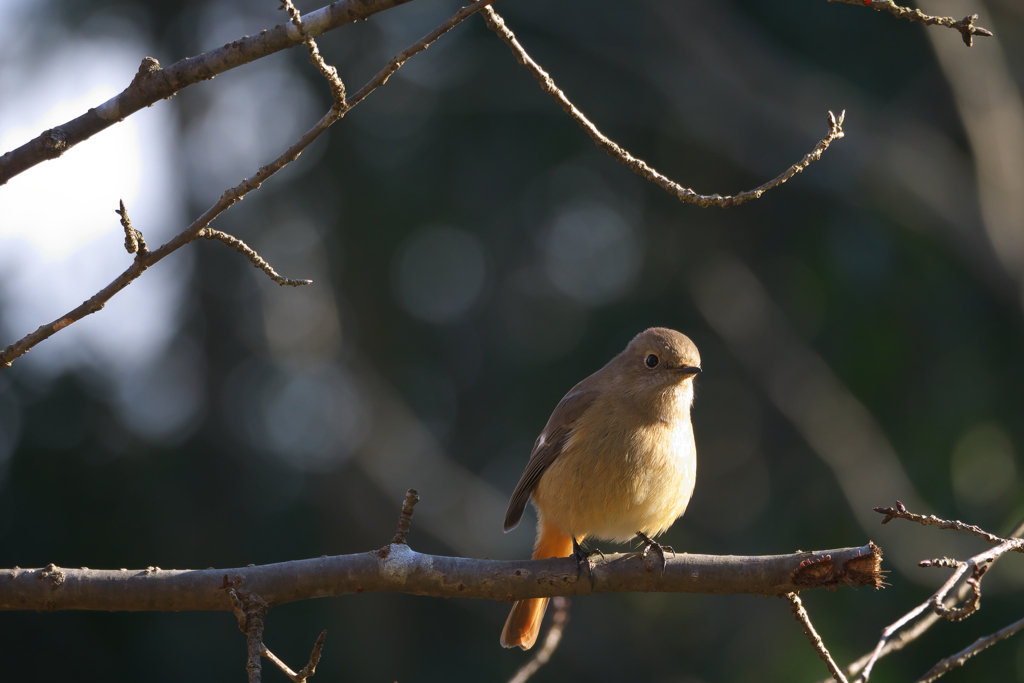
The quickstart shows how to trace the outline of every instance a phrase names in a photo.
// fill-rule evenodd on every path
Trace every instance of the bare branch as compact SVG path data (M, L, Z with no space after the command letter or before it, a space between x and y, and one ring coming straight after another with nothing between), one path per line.
M880 649L876 646L875 650L862 656L846 667L845 674L849 677L855 676L862 671L869 661L873 662L893 652L899 651L925 633L936 623L942 620L941 611L933 610L924 615L921 619L908 628L902 628L886 641ZM943 600L942 605L949 608L964 600L976 590L977 585L966 582L961 585L957 594ZM920 605L902 619L904 626L925 611L925 605ZM1016 538L1024 534L1024 518L1009 533L1008 538Z
M568 621L570 602L566 597L556 597L551 600L555 610L552 620L552 624L544 641L543 647L539 649L533 657L510 679L509 683L524 683L549 661L553 653L559 644L565 627Z
M820 637L814 628L799 596L795 593L788 593L784 597L789 600L793 616L801 624L805 634L812 645L818 653L819 658L823 660L837 683L848 683L847 679L837 666Z
M410 527L414 507L420 500L418 493L415 489L408 489L400 517L397 531L390 544L407 544L407 538Z
M895 518L899 518L913 521L926 526L935 526L941 529L966 531L994 545L1004 543L1008 540L973 525L967 524L958 520L947 520L939 518L934 515L922 515L910 513L902 503L897 500L896 506L891 508L881 507L873 508L876 512L886 515L882 522L883 526ZM1019 540L1014 549L1020 552L1024 552L1024 540Z
M1024 547L1018 538L1003 539L972 525L957 521L944 520L931 515L927 516L910 513L898 500L895 508L874 508L878 512L886 515L883 525L895 518L905 519L927 526L966 531L987 541L1000 544L965 561L942 558L922 561L918 566L955 568L954 574L927 600L884 629L874 651L867 657L857 681L867 683L874 665L884 652L899 648L887 648L890 640L908 624L927 611L950 621L959 621L971 615L979 608L981 596L980 583L985 573L998 558L1009 552L1021 552ZM972 573L960 590L956 600L947 600L948 594L969 569ZM935 622L928 622L925 626L924 621L913 628L916 638ZM962 607L954 606L961 600L965 601ZM905 643L913 638L904 638ZM1014 532L1020 531L1020 524Z
M722 556L683 554L670 558L664 573L636 553L610 554L594 562L593 584L586 575L580 580L574 558L506 561L469 559L419 554L403 544L393 544L376 551L232 569L182 570L105 570L60 568L0 570L0 610L82 610L129 611L234 610L229 589L260 596L270 607L299 600L367 592L394 592L441 597L457 597L511 601L530 598L640 591L690 593L776 595L816 588L834 589L840 586L882 586L881 550L872 543L862 547L769 556ZM60 583L46 578L60 573Z
M43 132L35 139L0 157L0 186L13 177L43 161L57 158L72 147L142 109L172 96L184 88L274 53L304 43L304 37L294 25L287 23L253 36L245 36L222 47L199 55L181 60L162 70L158 61L150 56L143 59L137 75L126 89L103 104L68 122ZM410 1L406 0L340 0L306 15L301 21L306 34L313 37Z
M0 369L10 367L12 361L25 354L33 347L74 322L102 309L106 302L136 279L149 267L186 244L200 238L200 232L207 228L213 220L301 154L317 137L380 86L412 56L425 49L431 43L466 18L494 0L479 0L474 4L464 7L439 27L392 59L388 65L342 106L336 103L319 122L271 164L261 167L255 175L223 193L217 202L187 228L156 250L136 257L132 265L113 281L81 305L50 324L43 325L0 352ZM387 0L398 5L400 0ZM313 35L307 20L307 30ZM339 6L348 4L340 1Z
M1024 628L1024 618L988 636L980 638L967 648L939 662L916 682L919 683L930 683L951 670L965 664L967 660L994 644L1011 636Z
M723 207L734 206L759 197L765 192L785 182L820 157L833 141L844 136L842 129L845 111L837 119L830 111L828 115L829 133L819 142L812 152L774 179L754 189L731 196L702 195L671 180L625 150L598 130L594 124L577 108L555 84L552 78L529 56L502 19L492 8L488 7L482 12L489 28L500 36L511 49L519 63L527 68L545 92L553 98L592 138L597 146L635 173L656 184L685 203L691 203L705 208L710 206Z
M973 35L992 37L992 33L986 29L974 26L973 22L978 19L978 14L970 15L958 21L950 17L938 17L925 14L919 10L900 6L891 0L827 0L831 3L835 2L869 7L877 11L886 11L896 17L922 23L926 25L938 25L957 30L961 33L964 43L970 48L973 43Z
M267 274L273 281L282 286L289 286L296 287L311 284L313 280L305 279L289 279L280 275L256 252L241 240L229 234L209 228L203 228L197 236L209 240L219 241L234 249L248 258L255 266Z

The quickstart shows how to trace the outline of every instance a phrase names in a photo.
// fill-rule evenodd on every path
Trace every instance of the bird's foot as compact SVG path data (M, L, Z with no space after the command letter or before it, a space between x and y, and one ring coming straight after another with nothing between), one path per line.
M637 531L637 538L645 545L640 554L641 558L645 559L650 551L653 551L660 556L662 563L662 574L664 574L667 564L666 551L671 552L673 557L677 554L671 546L663 545L655 541L641 531Z
M605 557L599 549L595 549L589 552L583 549L574 536L573 539L573 552L572 556L575 560L577 565L577 580L582 572L582 567L586 566L591 587L593 590L594 584L594 565L590 558L595 555L599 555L604 559Z

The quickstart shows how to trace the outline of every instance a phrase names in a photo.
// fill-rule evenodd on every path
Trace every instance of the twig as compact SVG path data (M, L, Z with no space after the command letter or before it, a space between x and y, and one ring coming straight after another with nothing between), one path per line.
M123 200L120 200L120 208L114 211L120 216L120 221L125 232L125 248L129 254L137 254L141 256L146 256L149 252L143 236L141 232L133 228L127 213Z
M264 647L262 641L264 626L264 619L270 606L258 596L232 589L227 591L232 601L232 608L239 623L239 627L247 635L247 649L248 655L246 668L248 673L249 683L260 683L262 674L261 657Z
M556 597L551 600L555 610L552 620L552 624L545 638L543 646L514 676L508 683L524 683L549 661L552 655L559 644L569 617L570 602L567 598Z
M492 8L488 7L482 12L489 28L500 36L511 49L519 63L527 68L545 92L553 98L569 116L573 118L593 140L597 146L635 173L656 184L685 203L691 203L703 207L715 206L720 207L734 206L759 197L765 192L785 182L820 157L833 141L844 136L842 129L845 111L836 119L832 112L828 113L829 133L816 146L812 152L774 179L754 189L731 196L709 195L700 195L693 190L682 186L655 170L642 160L633 156L601 132L567 97L555 84L551 76L529 56L502 19Z
M919 683L930 683L951 670L965 664L967 660L999 641L1007 638L1024 629L1024 618L988 636L980 638L967 648L939 662L916 682Z
M908 628L900 630L886 641L885 645L879 650L877 646L874 651L865 654L846 667L845 674L849 677L857 675L873 657L877 660L893 652L899 651L925 633L935 624L944 619L937 611L930 611L917 622ZM966 582L961 585L957 594L944 600L943 605L947 607L951 607L964 600L974 591L975 587ZM1022 519L1006 537L1015 538L1024 534L1024 519ZM920 606L914 610L917 615L921 614ZM906 622L912 621L913 617Z
M486 9L495 0L479 0L474 3L463 7L445 22L411 46L394 57L389 64L352 97L348 101L346 112L359 103L374 90L384 84L409 58L425 49L444 34L473 14Z
M800 597L795 593L788 593L784 597L789 600L792 614L797 621L801 623L804 633L820 657L826 664L836 683L848 683L846 678L834 661L810 620L809 615L803 606Z
M287 23L253 36L246 36L209 52L181 60L161 70L158 60L148 57L143 59L137 75L126 89L116 96L76 118L41 134L30 142L0 157L0 186L13 177L43 161L57 158L72 147L142 109L171 96L190 85L211 79L218 74L305 42L305 38L293 24ZM405 3L411 0L341 0L306 15L301 21L308 36L316 37L326 32Z
M398 544L407 545L407 538L410 527L414 507L420 500L418 493L415 489L409 489L406 494L399 520L397 531L390 544Z
M102 309L109 300L141 275L148 268L183 246L199 238L199 233L208 227L217 217L300 155L302 151L329 127L379 87L412 56L425 49L435 40L466 18L487 5L494 0L479 0L474 4L464 7L439 27L395 57L353 97L347 100L344 106L335 105L319 122L273 162L260 168L256 174L225 192L217 202L187 228L156 250L145 256L139 255L127 270L81 305L51 323L42 326L0 352L0 368L10 367L12 362L38 344L69 325ZM387 0L395 4L401 0Z
M635 553L611 554L594 560L593 585L586 575L580 581L574 558L503 561L447 557L417 553L405 545L393 544L376 551L222 570L111 570L52 568L50 572L62 572L61 584L38 580L45 569L0 569L0 610L201 611L231 610L234 606L225 595L225 585L258 586L259 595L270 607L301 600L366 592L393 592L440 597L454 597L508 601L531 598L642 591L684 593L776 595L818 588L834 589L843 586L882 587L881 550L872 544L860 547L768 556L725 556L681 554L668 565L664 574Z
M875 507L873 511L886 515L881 524L886 524L895 518L906 519L927 526L935 526L941 529L966 531L994 545L1004 543L1008 540L984 530L977 526L964 523L958 520L947 520L939 518L934 515L922 515L909 512L903 504L897 500L895 507ZM1024 552L1024 540L1019 540L1015 549L1019 552Z
M898 18L906 19L913 22L920 22L926 25L938 25L957 30L962 34L963 41L968 47L972 47L974 35L989 37L993 35L989 30L972 25L978 18L977 14L970 15L958 21L950 17L938 17L925 14L919 10L900 6L891 0L827 0L831 3L835 2L869 7L877 11L886 11Z
M315 674L315 670L320 660L322 648L326 634L326 629L320 635L315 644L308 663L303 669L298 672L292 670L279 658L263 645L262 650L262 655L275 664L295 683L303 683Z
M197 235L205 239L219 241L234 249L248 258L254 266L266 273L273 281L282 286L289 286L296 287L311 284L313 280L305 279L289 279L280 275L256 252L241 240L229 234L209 228L204 228Z
M339 76L336 68L326 64L321 55L315 41L305 28L300 13L290 0L283 0L281 9L285 9L290 16L292 22L301 36L308 50L310 62L318 69L331 86L332 95L336 104L343 107L346 99L346 92L345 87Z
M315 669L319 662L326 633L324 629L315 643L309 661L305 667L297 673L289 667L260 641L260 654L275 664L295 683L303 683L315 674ZM228 594L232 604L232 609L238 622L239 629L249 636L249 618L242 600L235 589L229 588L235 583L225 581L225 586L229 587ZM263 628L262 619L266 616L267 605L260 600L262 612L260 624L261 632Z
M991 543L999 543L996 547L963 561L942 558L922 561L918 566L955 568L954 572L940 588L927 600L884 629L876 647L865 662L857 681L866 683L869 679L874 665L887 649L888 642L909 623L927 611L950 621L959 621L973 614L980 606L980 582L990 565L1007 552L1022 552L1022 540L1015 538L1003 539L972 525L957 521L944 520L933 515L924 516L909 512L898 500L895 508L874 508L878 512L886 515L883 525L895 518L905 519L927 526L966 531ZM948 593L969 570L973 571L957 596L957 600L947 601ZM920 624L913 629L918 636L935 622L930 622L924 626ZM965 601L961 608L954 605L961 600ZM892 651L899 648L888 648Z

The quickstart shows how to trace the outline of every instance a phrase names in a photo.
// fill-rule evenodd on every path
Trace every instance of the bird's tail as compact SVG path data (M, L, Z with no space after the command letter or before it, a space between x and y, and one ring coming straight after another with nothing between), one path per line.
M549 598L535 598L515 602L505 624L500 640L501 645L506 648L519 647L524 650L530 649L536 641ZM539 532L533 555L533 559L544 559L554 557L566 557L573 553L573 537L542 518L539 525Z

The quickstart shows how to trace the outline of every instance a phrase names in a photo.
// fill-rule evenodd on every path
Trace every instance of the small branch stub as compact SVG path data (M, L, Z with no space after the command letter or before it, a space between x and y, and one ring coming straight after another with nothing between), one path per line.
M420 498L418 492L414 489L409 489L406 494L399 520L397 531L390 544L398 544L407 545L407 537L409 532L414 506L419 502Z
M120 208L114 212L120 216L120 221L125 233L125 248L129 254L136 254L142 257L148 256L149 251L144 238L141 232L132 227L123 199L119 201Z

